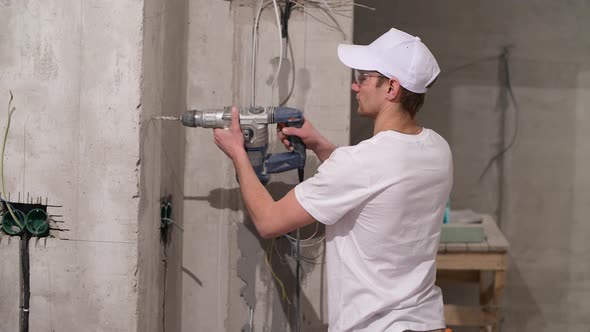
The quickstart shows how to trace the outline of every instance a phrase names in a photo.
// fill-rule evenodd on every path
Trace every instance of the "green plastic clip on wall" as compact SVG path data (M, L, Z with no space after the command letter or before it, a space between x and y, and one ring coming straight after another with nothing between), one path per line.
M3 214L2 219L2 228L7 234L12 235L20 235L24 231L25 227L25 217L24 213L16 209L12 209L13 213L17 218L19 222L15 221L11 213L7 211Z
M161 228L165 228L170 224L174 222L171 218L172 214L172 207L170 203L171 202L163 202L161 206Z
M46 234L49 230L48 217L46 212L41 209L36 208L32 210L26 215L25 222L26 229L34 236L42 236Z

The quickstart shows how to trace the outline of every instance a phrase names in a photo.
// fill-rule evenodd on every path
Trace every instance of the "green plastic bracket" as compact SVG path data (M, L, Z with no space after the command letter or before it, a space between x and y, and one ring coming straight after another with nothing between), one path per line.
M48 217L46 212L41 209L37 208L30 211L26 216L25 225L28 231L34 236L41 236L46 234L49 230Z
M172 207L170 203L171 202L163 202L161 206L161 228L165 228L170 224L173 222L171 218L172 214Z
M16 222L9 211L5 212L2 217L2 228L7 234L12 235L20 235L24 231L25 227L25 217L24 213L16 209L12 209L12 210L20 223L21 226Z

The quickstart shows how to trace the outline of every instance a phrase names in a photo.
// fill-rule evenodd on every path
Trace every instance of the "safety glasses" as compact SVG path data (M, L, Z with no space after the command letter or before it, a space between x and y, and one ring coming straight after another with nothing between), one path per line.
M378 77L387 78L387 77L377 72L371 71L363 71L355 69L354 72L354 78L356 83L360 85L368 78L371 77Z

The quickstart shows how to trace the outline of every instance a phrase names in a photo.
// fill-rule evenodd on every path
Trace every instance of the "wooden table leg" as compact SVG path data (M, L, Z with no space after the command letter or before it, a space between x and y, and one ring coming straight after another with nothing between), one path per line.
M494 294L492 300L492 304L494 308L499 308L500 308L501 302L506 281L506 271L495 271L494 276ZM497 316L496 325L495 323L492 329L492 332L498 332L499 330L500 317L501 313L499 309L498 309L496 314Z
M486 279L486 271L480 269L479 274L479 302L481 307L485 306L489 301L489 286ZM487 326L481 326L480 328L480 332L489 332Z

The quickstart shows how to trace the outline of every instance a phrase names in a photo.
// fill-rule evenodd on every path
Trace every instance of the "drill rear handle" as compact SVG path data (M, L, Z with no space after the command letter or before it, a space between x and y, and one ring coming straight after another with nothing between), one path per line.
M271 154L268 157L265 161L265 166L267 173L279 173L293 169L297 169L299 182L302 182L304 177L304 171L306 160L306 147L301 138L295 136L289 136L288 138L294 151ZM284 126L301 128L304 122L303 114L299 111L295 110L300 114L294 114L295 116L280 119L282 122L277 122L277 126ZM283 123L282 120L286 120Z

